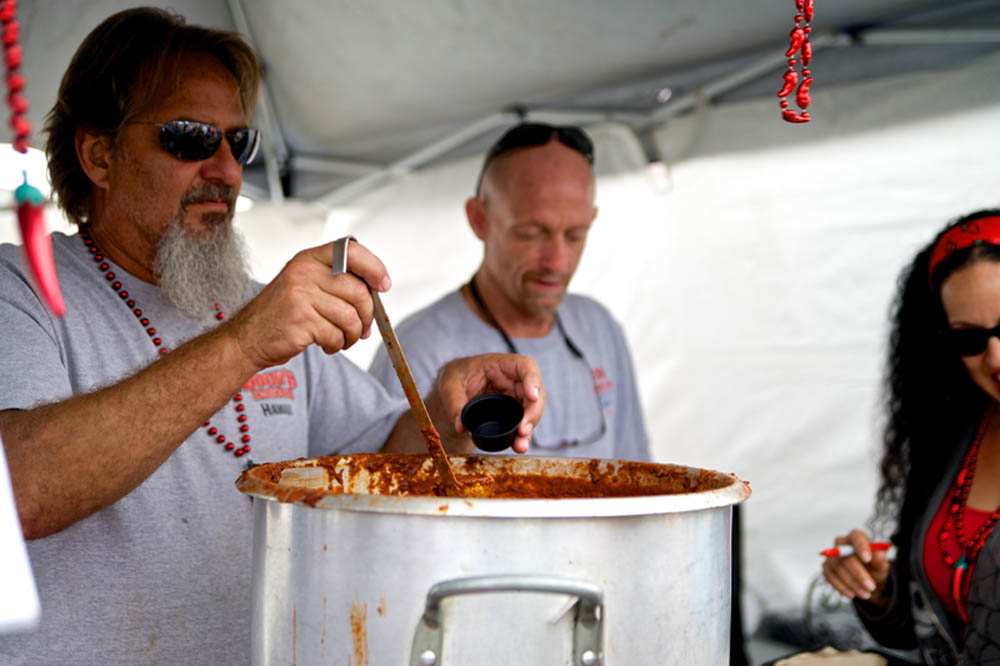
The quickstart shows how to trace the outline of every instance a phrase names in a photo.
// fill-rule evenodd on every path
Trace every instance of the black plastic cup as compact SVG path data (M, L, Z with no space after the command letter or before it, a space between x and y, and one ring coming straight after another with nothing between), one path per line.
M518 426L524 415L523 407L517 399L504 394L485 394L474 398L467 403L461 413L461 421L466 430L470 433L474 443L478 449L489 452L498 452L510 447L516 439Z

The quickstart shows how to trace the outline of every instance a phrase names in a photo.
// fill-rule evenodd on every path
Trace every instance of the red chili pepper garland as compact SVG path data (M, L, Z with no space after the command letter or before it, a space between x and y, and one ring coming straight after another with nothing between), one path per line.
M47 233L44 220L44 198L40 191L28 183L26 173L23 184L16 189L14 195L20 231L27 260L42 298L57 317L65 314L65 306L59 287L52 251L51 241ZM22 62L23 54L19 42L19 24L16 19L16 0L1 0L0 5L0 23L3 27L0 35L4 48L4 60L7 72L6 79L8 91L7 103L11 111L10 124L14 134L13 148L23 154L27 153L31 124L25 117L30 104L23 92L26 84L25 76L19 72Z
M795 0L797 12L794 18L794 26L790 34L790 42L785 54L788 66L783 76L783 85L776 95L780 100L783 120L792 123L805 123L810 121L811 117L807 109L811 102L810 89L813 79L809 66L812 58L812 47L809 38L812 29L810 24L814 14L814 0ZM795 101L802 111L792 109L787 98L795 91ZM797 69L796 53L798 54L802 66L801 75Z

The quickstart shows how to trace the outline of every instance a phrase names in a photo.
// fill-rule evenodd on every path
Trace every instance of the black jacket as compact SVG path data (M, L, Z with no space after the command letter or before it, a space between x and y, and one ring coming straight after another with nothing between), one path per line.
M925 664L945 665L1000 664L1000 529L994 529L978 558L973 573L967 605L970 621L967 627L952 621L928 583L923 563L923 547L930 523L945 497L975 436L974 429L964 437L936 486L927 496L919 517L909 535L900 533L892 538L898 550L885 591L890 601L888 608L879 608L862 601L855 601L855 610L874 639L886 647L906 650L918 649Z

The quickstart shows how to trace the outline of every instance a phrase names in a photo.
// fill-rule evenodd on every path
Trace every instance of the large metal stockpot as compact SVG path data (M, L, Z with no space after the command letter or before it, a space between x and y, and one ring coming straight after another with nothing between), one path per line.
M243 473L236 485L255 498L252 664L335 664L349 666L481 666L514 664L640 666L647 664L728 664L730 610L731 506L749 497L749 486L732 475L680 466L604 460L491 457L452 458L459 480L488 476L501 498L450 498L412 494L430 492L436 478L430 460L422 456L353 455L261 465Z

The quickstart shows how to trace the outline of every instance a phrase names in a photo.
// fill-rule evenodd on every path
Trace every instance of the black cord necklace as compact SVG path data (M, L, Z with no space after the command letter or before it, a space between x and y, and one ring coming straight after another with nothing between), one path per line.
M602 439L607 431L607 424L595 379L594 384L594 395L597 401L597 408L600 415L600 427L593 435L584 438L562 439L555 445L544 446L538 443L536 436L532 433L532 446L541 449L561 449L581 445L590 445ZM476 285L474 276L466 285L473 300L482 312L487 324L499 332L511 353L519 353L513 341L496 319L486 305ZM590 364L579 347L574 343L567 333L561 321L558 312L554 312L554 321L565 343L571 354L584 363L593 378L593 371Z

